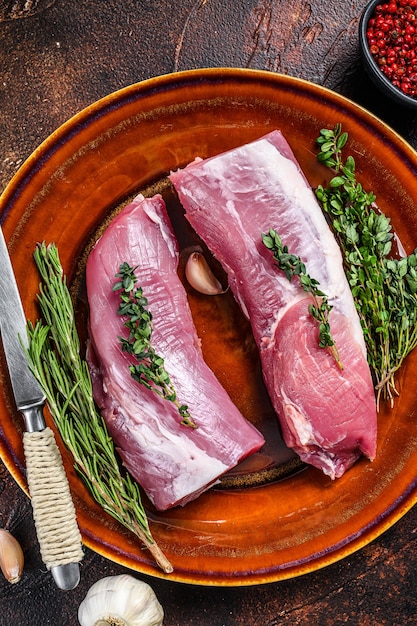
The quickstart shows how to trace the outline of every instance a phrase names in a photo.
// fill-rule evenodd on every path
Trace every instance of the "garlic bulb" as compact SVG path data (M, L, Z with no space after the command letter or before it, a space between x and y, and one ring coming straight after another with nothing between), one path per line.
M217 280L203 255L199 251L194 251L189 256L185 266L185 273L187 280L192 287L201 293L207 295L218 295L225 292L220 282Z
M3 574L8 581L13 584L18 582L20 580L24 563L24 557L22 549L19 543L11 533L4 529L0 529L0 567Z
M154 592L148 584L129 575L118 575L104 578L94 583L79 606L78 619L81 626L162 626L164 614L162 607L158 601Z

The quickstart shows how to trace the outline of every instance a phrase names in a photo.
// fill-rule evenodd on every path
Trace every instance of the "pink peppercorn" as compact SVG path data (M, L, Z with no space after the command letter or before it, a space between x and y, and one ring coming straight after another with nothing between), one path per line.
M368 23L366 35L370 52L380 69L390 81L406 95L417 98L417 74L416 70L417 48L417 0L393 0L377 5Z

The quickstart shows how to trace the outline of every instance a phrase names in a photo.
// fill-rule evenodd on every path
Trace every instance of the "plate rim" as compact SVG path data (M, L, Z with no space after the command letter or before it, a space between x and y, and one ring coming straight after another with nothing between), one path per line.
M197 80L211 80L215 85L218 81L237 80L257 80L268 81L277 86L285 85L288 89L292 86L303 87L310 93L323 95L334 104L344 105L349 112L354 111L366 118L368 124L381 133L388 133L394 146L412 161L417 159L417 152L395 131L373 114L351 100L325 87L306 80L263 70L256 70L241 68L202 68L160 75L124 87L101 98L72 116L45 139L28 157L13 176L0 197L0 223L4 222L25 185L30 184L31 177L65 140L90 120L102 115L130 98L136 99L153 92L176 89L179 83L193 83ZM338 561L364 547L387 530L409 511L417 501L417 473L407 489L384 514L383 519L378 520L377 528L374 522L359 535L337 546L308 563L282 569L278 565L276 570L252 575L248 577L240 576L238 581L220 577L208 581L206 576L176 574L167 576L155 569L153 564L142 563L138 571L160 578L166 578L172 581L219 586L235 586L260 584L292 578L315 571ZM28 491L23 469L19 466L13 449L7 449L1 436L0 441L0 456L15 480L27 495ZM121 555L117 560L97 544L94 538L82 535L85 545L96 552L132 569L132 564Z

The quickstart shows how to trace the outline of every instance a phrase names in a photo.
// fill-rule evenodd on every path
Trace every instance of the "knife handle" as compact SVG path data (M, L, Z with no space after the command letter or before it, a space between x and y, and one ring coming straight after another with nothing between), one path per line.
M42 559L49 571L51 569L57 584L57 570L59 579L59 568L70 570L69 565L79 563L83 557L80 532L77 524L75 510L61 456L52 430L48 426L40 431L24 432L23 441L27 470L27 480L32 503L33 515ZM69 587L63 588L73 588L79 581L74 579L72 569L72 582L68 582Z

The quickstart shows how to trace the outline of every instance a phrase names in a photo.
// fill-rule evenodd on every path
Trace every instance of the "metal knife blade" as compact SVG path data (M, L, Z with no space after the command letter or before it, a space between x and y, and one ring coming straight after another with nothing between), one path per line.
M44 404L45 396L40 386L29 368L28 362L22 346L27 347L26 319L7 247L2 230L0 228L0 327L4 351L10 375L13 392L18 410L22 410L37 404ZM41 422L35 430L41 430L46 426ZM26 424L26 429L31 430L36 425Z
M22 345L28 347L28 341L26 327L26 319L10 257L1 227L0 230L0 329L4 352L8 367L13 392L17 408L24 416L26 433L38 433L47 429L42 410L45 403L45 396L40 386L31 371ZM69 520L69 524L75 525L77 533L75 514L60 454L54 439L50 437L42 454L47 454L50 458L48 467L52 468L52 473L61 477L64 482L63 497L70 500L69 504L70 519L74 511L73 518ZM69 590L74 588L79 583L79 567L78 562L63 563L51 566L51 571L58 588ZM39 528L41 522L36 513L35 497L32 502L38 538L47 536L44 528ZM44 475L34 477L38 491L40 479L44 483ZM48 539L43 539L39 542L41 548L50 549L44 543ZM25 448L27 467L32 466L32 459L29 459ZM42 485L40 490L48 494L48 485ZM29 491L31 489L28 472Z

